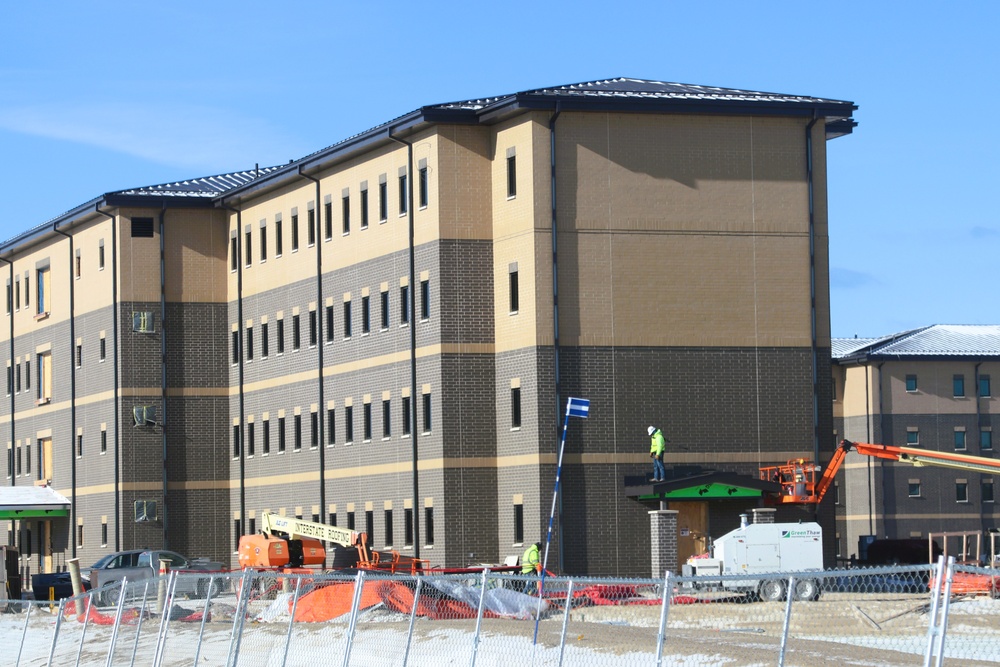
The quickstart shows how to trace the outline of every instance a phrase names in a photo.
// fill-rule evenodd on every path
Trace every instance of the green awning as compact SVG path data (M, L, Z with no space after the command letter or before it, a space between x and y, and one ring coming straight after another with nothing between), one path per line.
M47 486L21 485L19 486L0 486L0 520L18 520L36 518L44 518L65 517L69 516L71 503L67 498Z

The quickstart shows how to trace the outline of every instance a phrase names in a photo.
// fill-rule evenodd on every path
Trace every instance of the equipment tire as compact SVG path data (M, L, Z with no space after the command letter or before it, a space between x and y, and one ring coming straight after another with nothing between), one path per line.
M803 579L795 582L794 593L794 599L797 601L813 601L819 598L820 592L819 582L814 579Z
M786 584L784 580L778 579L766 580L761 582L758 591L758 595L761 600L765 602L778 602L785 599L786 589Z
M215 579L203 579L198 581L197 586L197 597L200 599L205 599L209 597L214 600L216 598L222 593L223 587L223 581L217 578ZM210 581L211 583L211 588L209 591Z
M122 587L109 585L101 588L94 594L96 603L98 607L112 607L117 606Z

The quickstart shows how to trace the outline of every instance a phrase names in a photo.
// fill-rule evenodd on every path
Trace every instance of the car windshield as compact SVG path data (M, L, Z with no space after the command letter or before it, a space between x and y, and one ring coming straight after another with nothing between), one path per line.
M108 554L100 559L91 566L91 569L100 569L106 567L109 562L114 558L115 558L116 554Z

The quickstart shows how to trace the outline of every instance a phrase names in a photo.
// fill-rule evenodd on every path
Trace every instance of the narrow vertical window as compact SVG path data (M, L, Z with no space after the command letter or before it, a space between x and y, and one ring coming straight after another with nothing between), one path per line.
M955 450L966 450L966 432L963 430L955 430L954 433L954 446Z
M84 547L84 526L81 520L77 527L77 547Z
M993 449L992 432L991 427L981 429L980 434L980 450L989 451Z
M978 379L978 392L980 397L991 397L991 384L989 375L980 375Z
M102 429L101 434L101 454L105 454L107 451L107 431L104 429Z
M260 262L266 262L267 258L267 231L266 222L262 221L260 228Z
M261 357L266 359L269 355L268 322L261 322Z
M425 507L424 528L424 541L426 546L433 546L435 541L434 536L434 520L433 507Z
M99 270L104 270L105 266L105 248L104 241L102 238L99 243L98 255L99 259Z
M409 436L411 433L412 422L411 399L409 396L403 396L401 402L401 412L402 434L404 436Z
M46 315L50 312L51 306L48 302L47 297L49 289L50 271L48 266L37 270L36 285L37 292L36 307L37 314L42 315Z
M343 305L343 322L344 338L350 338L352 335L351 308L351 300L346 300Z
M969 502L968 495L968 487L967 480L956 480L956 502L961 503L965 503Z
M76 279L80 278L82 274L82 259L81 250L76 250L74 269Z
M296 414L294 417L294 440L293 445L295 451L300 451L302 446L302 423L301 414Z
M994 484L992 479L983 479L981 482L981 503L994 503L995 499L994 496Z
M310 413L310 446L314 449L318 447L319 443L319 431L318 412L314 411Z
M18 362L15 366L15 380L14 393L20 393L21 389L21 366Z
M374 542L374 530L373 511L369 510L365 510L365 517L366 527L365 531L367 535L367 544L372 545Z
M283 254L283 224L280 215L275 217L274 226L275 256L280 258Z
M379 199L378 203L379 209L379 220L384 223L387 219L388 204L387 199L387 184L385 180L385 174L381 178L379 185Z
M310 208L307 212L307 242L309 247L315 246L316 241L316 236L317 232L316 225L316 214L315 209Z
M276 338L277 354L282 355L285 350L285 342L284 319L278 319L277 322Z
M372 436L372 414L371 403L367 402L363 404L363 440L367 442L371 440Z
M391 438L391 409L390 400L386 399L382 401L383 438Z
M409 290L408 285L402 285L400 288L400 319L401 325L405 325L409 323L409 314L410 310L409 295Z
M99 340L99 347L100 361L104 361L106 358L106 338L102 336Z
M408 213L408 178L405 169L401 169L398 179L399 207L399 214L402 215Z
M309 310L309 343L310 347L315 347L318 342L318 325L317 312L314 310Z
M345 411L345 442L349 444L353 442L354 438L353 413L353 406L345 406L344 413Z
M255 423L250 421L247 425L247 437L246 448L248 457L253 457L255 454Z
M76 455L79 459L83 454L83 434L77 434L76 441Z
M240 435L240 425L234 424L232 428L232 449L234 458L239 458L241 450Z
M242 528L240 519L234 519L233 530L233 547L232 552L238 552L240 538L242 537Z
M423 409L423 433L430 433L432 429L431 396L430 392L422 395Z
M280 454L286 452L286 422L285 418L279 416L277 428L278 430L278 453Z
M382 291L380 294L381 318L381 330L387 330L390 324L389 303L389 295L388 291Z
M385 509L384 512L385 546L388 548L394 544L393 525L393 513L391 509Z
M52 371L51 356L49 352L36 355L36 367L38 371L37 394L38 402L42 404L47 403L51 400L52 394Z
M333 236L332 202L328 201L324 203L325 225L325 232L324 236L326 240L331 240ZM345 233L349 231L349 222L345 232Z
M293 314L292 319L292 349L296 351L300 349L301 334L300 323L300 316L296 314Z
M360 192L360 198L359 202L360 206L360 220L359 222L361 229L366 229L369 224L369 213L368 196L367 183L364 183Z
M520 387L511 388L511 428L521 428L521 391Z
M325 339L328 343L334 341L334 308L331 304L326 307Z
M370 296L362 296L362 334L370 334Z
M520 544L524 542L524 519L523 504L517 503L513 505L514 514L513 518L514 532L513 538L515 544Z
M347 514L347 526L348 530L356 530L356 525L355 512L350 510Z
M76 367L78 368L82 367L82 358L83 360L82 351L82 343L77 343L75 350L75 357Z
M516 155L513 149L508 149L506 161L507 171L507 197L512 198L516 197L517 191L516 166Z
M412 508L404 508L404 547L412 547L413 544L414 528L413 522L414 516Z
M31 386L31 368L30 357L25 359L24 365L25 369L25 390L30 390Z
M108 542L108 525L106 521L102 521L102 546L107 546Z
M231 361L233 365L238 364L240 359L240 351L239 347L240 335L238 330L234 329L231 336Z
M431 311L430 299L429 280L422 280L420 284L421 308L421 320L428 320L430 317L430 309Z
M21 292L20 285L20 281L15 279L15 310L20 310L21 306L21 300L20 296Z
M270 421L266 418L262 423L262 455L269 455L270 451Z
M247 361L252 361L254 357L254 351L253 328L251 325L246 328L246 357Z
M336 442L336 429L335 408L328 408L327 413L327 445L334 445Z
M960 398L965 396L965 390L964 375L960 374L953 375L953 397Z
M907 392L917 392L917 375L913 374L905 375L905 387Z
M250 266L252 263L252 233L248 228L245 232L245 246L244 250L245 258L245 262L246 266Z
M509 307L511 313L517 313L519 310L519 295L518 272L515 268L509 272Z
M237 271L239 259L238 248L238 240L236 234L232 234L230 242L230 249L231 271L233 272Z
M420 208L425 208L428 206L429 196L428 170L426 166L421 166L418 171L418 199Z
M299 249L299 216L295 214L291 214L291 246L292 252L297 252Z
M349 234L351 225L350 216L350 197L346 193L342 198L342 226L344 234Z

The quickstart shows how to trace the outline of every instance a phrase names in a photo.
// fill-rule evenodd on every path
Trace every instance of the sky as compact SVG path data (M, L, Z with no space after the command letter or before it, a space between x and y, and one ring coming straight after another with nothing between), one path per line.
M1000 22L1000 2L881 2L846 4L747 1L614 3L509 0L503 3L289 1L144 2L51 0L43 3L5 3L0 31L0 239L8 239L109 191L286 163L422 106L615 77L629 77L848 100L857 104L855 133L827 142L833 336L879 336L933 324L998 324L997 260L1000 249L1000 216L996 202L1000 137L991 120L1000 100L995 32Z

